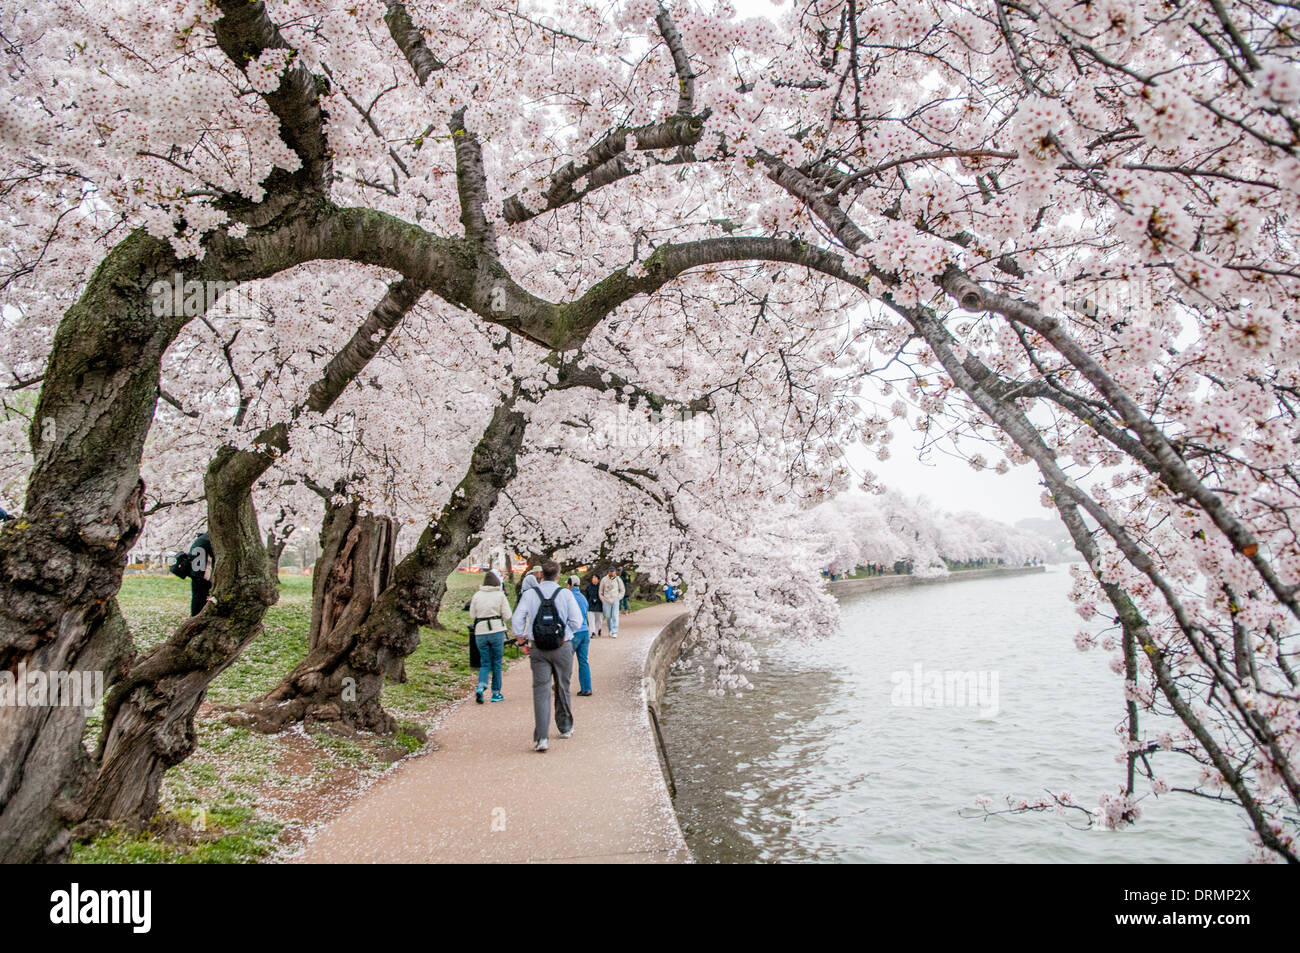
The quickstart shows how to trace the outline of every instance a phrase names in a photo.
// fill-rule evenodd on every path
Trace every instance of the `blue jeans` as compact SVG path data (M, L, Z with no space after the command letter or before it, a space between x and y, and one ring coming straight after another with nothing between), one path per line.
M615 637L618 633L619 623L619 602L616 601L602 604L602 610L607 622L607 628L610 635Z
M479 671L478 691L483 692L489 685L489 671L491 676L491 685L493 692L500 692L502 683L502 664L504 649L505 631L476 635L476 642L480 653L481 663Z
M583 629L574 633L573 640L573 649L577 663L577 667L581 692L591 692L591 675L588 660L588 653L590 642L590 633L588 629Z

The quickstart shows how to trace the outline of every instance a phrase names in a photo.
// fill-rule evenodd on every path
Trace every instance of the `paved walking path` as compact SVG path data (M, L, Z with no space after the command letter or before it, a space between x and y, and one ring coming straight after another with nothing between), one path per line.
M532 752L531 674L528 659L521 659L504 675L503 702L478 705L471 699L452 712L430 738L436 750L403 763L322 830L295 859L315 863L372 862L688 862L690 857L663 781L643 695L642 681L647 650L660 630L683 610L679 605L663 604L622 616L619 639L593 638L590 650L594 695L577 698L577 672L573 675L574 737L563 741L552 724L549 752Z

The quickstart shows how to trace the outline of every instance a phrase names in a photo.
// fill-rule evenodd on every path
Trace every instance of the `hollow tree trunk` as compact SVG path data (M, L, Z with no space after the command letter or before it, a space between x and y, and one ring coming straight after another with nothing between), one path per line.
M369 615L381 594L392 584L395 570L396 529L391 519L364 513L356 499L340 504L328 500L320 537L321 552L313 572L313 601L308 654L332 654L331 646L346 642ZM323 722L338 721L342 713L336 704L314 705L310 697L294 692L288 678L257 703L255 727L264 731L275 731L290 723L305 720Z
M396 527L391 519L363 512L357 499L341 504L328 501L320 537L321 554L316 563L313 578L313 605L308 649L317 648L338 626L354 625L365 618L380 593L391 584L395 565Z
M517 391L499 405L474 450L470 467L434 523L427 525L413 551L395 567L392 584L379 595L362 621L336 624L272 692L233 715L232 720L261 730L275 731L296 720L337 722L351 729L390 734L397 723L381 706L384 677L402 678L404 660L419 645L419 627L435 625L448 577L477 543L501 491L514 477L527 423L523 414L514 410Z

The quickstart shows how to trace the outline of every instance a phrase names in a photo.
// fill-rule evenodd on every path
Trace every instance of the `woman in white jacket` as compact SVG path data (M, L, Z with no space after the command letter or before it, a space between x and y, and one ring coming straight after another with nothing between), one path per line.
M470 602L469 611L474 623L475 638L480 655L479 681L476 693L476 702L482 705L484 692L488 689L490 671L493 702L502 701L502 663L506 630L512 611L498 576L492 572L485 574L483 585L475 592Z
M617 638L619 629L619 615L620 601L627 595L626 590L616 568L611 566L606 577L601 580L599 587L599 596L610 637Z

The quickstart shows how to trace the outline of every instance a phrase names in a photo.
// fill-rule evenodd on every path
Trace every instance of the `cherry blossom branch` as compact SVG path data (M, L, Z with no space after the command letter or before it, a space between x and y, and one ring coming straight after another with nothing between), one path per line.
M1262 552L1258 541L1250 531L1232 515L1222 498L1204 485L1158 427L1141 409L1129 394L1111 378L1094 358L1070 336L1059 319L1042 313L1030 303L982 288L958 269L950 269L938 282L967 311L992 311L1039 334L1088 379L1159 464L1162 478L1171 489L1195 499L1237 551L1247 558L1281 603L1300 619L1300 603L1297 599L1296 587L1283 584Z
M1181 630L1198 657L1225 689L1242 720L1260 744L1270 752L1276 770L1296 803L1300 806L1300 786L1273 728L1240 695L1240 689L1210 650L1209 633L1192 621L1188 612L1153 562L1107 512L1060 470L1051 451L1020 412L1007 405L1002 416L994 415L988 403L973 396L978 404L1036 462L1056 494L1063 493L1085 508L1117 544L1128 561L1154 583L1173 612ZM916 309L913 319L947 370L952 371L950 364L956 360L949 345L950 339L943 327L922 309ZM986 394L992 395L985 382L994 377L980 362L969 356L959 363L970 381L977 381ZM969 394L966 380L954 378ZM1090 559L1095 572L1099 563Z
M1022 412L987 393L950 347L943 326L921 309L912 310L915 323L952 380L1035 461L1053 493L1054 501L1078 550L1085 557L1126 629L1132 632L1150 660L1160 688L1183 723L1191 730L1226 782L1237 795L1263 843L1294 862L1298 858L1279 840L1263 811L1238 770L1183 697L1168 666L1165 651L1151 639L1145 619L1121 586L1104 579L1100 572L1101 552L1079 513L1080 504L1119 542L1128 538L1107 513L1058 468L1053 454ZM1134 555L1147 564L1146 575L1159 585L1163 580L1138 553L1125 552L1132 562ZM1192 634L1190 620L1179 620L1186 634ZM1202 651L1202 660L1212 665ZM1131 545L1120 544L1122 549L1131 549Z
M334 207L323 212L309 236L302 236L314 254L395 269L445 300L552 350L577 350L593 328L623 304L640 295L650 295L689 270L713 264L773 261L832 268L837 275L847 275L837 256L792 240L747 236L732 236L661 245L645 260L614 270L573 301L559 303L547 301L521 287L502 264L465 242L432 235L418 226L374 209Z
M390 285L381 299L373 308L342 349L338 351L326 366L318 380L310 386L303 410L313 413L324 413L386 343L400 323L418 302L424 290L414 282L404 278Z
M1221 0L1208 0L1211 6L1224 29L1243 58L1251 71L1259 70L1261 64L1255 52L1242 36L1239 30L1229 15Z
M503 220L510 225L519 224L582 199L593 192L640 171L626 158L629 151L647 152L692 146L700 141L708 111L697 115L674 115L654 123L633 127L619 127L590 147L579 159L568 162L547 178L547 186L537 200L526 200L522 192L514 193L503 201ZM666 161L671 164L684 161L680 158Z
M495 230L484 211L488 190L482 159L481 146L477 137L466 130L464 122L464 107L453 113L449 124L456 160L457 189L461 211L460 218L466 237L480 247L484 254L495 260L499 258Z
M1132 431L1153 460L1159 464L1161 477L1171 489L1195 499L1238 551L1249 560L1280 602L1300 619L1300 604L1296 588L1283 585L1251 532L1232 515L1220 496L1205 487L1155 424L1143 413L1136 403L1065 330L1059 319L1045 316L1029 303L984 289L959 270L952 267L936 280L967 311L992 310L1039 333L1087 378ZM851 252L859 250L871 240L815 182L777 158L760 154L772 180L807 205Z
M675 114L659 122L632 128L621 127L608 134L587 150L581 160L567 163L548 178L549 185L538 200L526 202L520 192L511 195L503 201L503 218L509 224L518 224L581 199L592 192L619 180L636 174L637 168L625 158L630 137L633 142L631 150L644 152L677 148L676 158L667 161L671 164L694 161L689 149L700 140L709 111L694 115L695 78L683 40L667 8L661 2L656 17L656 23L670 53L679 82L679 97Z
M548 184L539 201L525 200L522 193L516 193L503 200L503 219L508 224L518 224L581 199L590 193L639 171L625 157L628 150L648 152L673 148L686 149L699 141L708 112L698 116L691 115L694 92L694 80L681 38L666 11L662 7L657 19L673 57L681 88L677 114L660 121L635 127L618 127L589 148L581 159L568 162L548 178ZM445 64L429 51L419 30L414 25L404 4L390 1L385 18L395 42L423 85L433 71L445 68ZM463 108L451 122L463 129ZM689 161L689 156L680 152L675 162ZM458 147L458 178L461 164L460 151ZM478 204L485 204L486 188Z
M668 10L661 1L656 17L656 23L670 53L679 82L679 97L676 115L686 117L694 113L695 78L683 40Z
M672 406L684 412L697 413L711 412L713 408L712 401L707 397L699 397L688 400L682 400L664 396L646 389L611 371L588 364L561 363L559 355L553 355L548 362L558 365L558 379L553 389L559 390L582 388L616 394L633 409L641 399L656 412L662 412L665 407Z
M191 409L186 409L182 403L164 388L159 388L159 397L166 403L170 405L185 416L194 419L200 418L199 412Z

